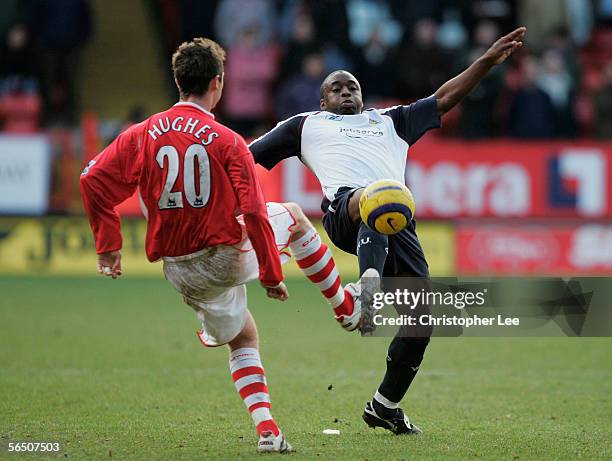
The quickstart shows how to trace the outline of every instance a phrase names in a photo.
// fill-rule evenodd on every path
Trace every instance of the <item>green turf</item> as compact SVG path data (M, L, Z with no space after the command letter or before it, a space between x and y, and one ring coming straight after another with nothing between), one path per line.
M360 417L363 405L375 389L384 369L387 339L363 338L343 332L331 318L329 309L308 283L290 280L291 300L283 304L266 300L257 286L250 287L250 304L260 328L263 358L272 395L274 414L296 450L293 459L373 460L408 459L611 459L611 339L435 339L430 346L421 371L403 405L425 432L422 437L400 437L365 427ZM66 447L61 459L257 459L255 434L244 406L236 394L227 369L226 350L202 348L194 333L198 326L194 316L165 281L127 278L117 281L99 278L0 278L0 440L60 440ZM341 429L341 436L325 436L320 432L327 427ZM0 458L23 459L1 451Z

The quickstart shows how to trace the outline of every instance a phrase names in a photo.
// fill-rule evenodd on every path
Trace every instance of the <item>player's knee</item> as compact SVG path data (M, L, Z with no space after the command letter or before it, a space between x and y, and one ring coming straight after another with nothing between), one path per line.
M227 343L231 350L242 348L258 348L258 334L256 326L252 317L249 312L247 315L247 319L244 326L240 332L233 339Z
M257 336L251 336L240 334L231 341L227 343L230 349L231 350L235 350L243 348L258 348L258 341Z
M302 235L312 228L314 227L304 213L300 206L296 203L292 202L289 202L284 204L284 205L291 213L295 221L295 224L293 228L294 233Z

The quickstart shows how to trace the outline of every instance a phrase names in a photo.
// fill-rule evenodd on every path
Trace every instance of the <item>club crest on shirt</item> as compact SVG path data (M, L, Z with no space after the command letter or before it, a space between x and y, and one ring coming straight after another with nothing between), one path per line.
M96 160L91 160L86 166L83 171L82 170L81 176L85 176L89 172L90 168L94 166L96 164Z

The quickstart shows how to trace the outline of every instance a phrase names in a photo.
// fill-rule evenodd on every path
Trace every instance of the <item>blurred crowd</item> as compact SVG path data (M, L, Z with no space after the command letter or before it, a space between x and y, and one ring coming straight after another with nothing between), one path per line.
M474 138L509 136L520 138L571 138L579 136L612 137L612 0L188 0L156 0L149 3L159 21L160 38L164 54L167 58L180 42L199 35L217 39L227 50L225 90L219 113L221 119L246 136L253 136L290 115L319 108L319 86L326 73L341 68L354 72L362 84L366 107L382 107L426 97L484 52L497 38L521 24L529 28L524 49L508 63L495 69L445 121L444 135ZM40 125L73 124L78 120L79 106L76 94L79 55L91 34L91 7L87 0L2 0L0 8L1 57L0 77L0 122L7 131L7 112L36 113L38 103Z
M82 50L91 35L92 27L91 7L88 0L1 0L0 5L0 81L0 122L4 131L22 132L35 131L41 126L75 125L79 118L79 109L77 91L79 63Z
M228 50L225 92L221 115L231 126L248 135L254 135L274 122L299 112L319 109L319 84L328 72L341 68L353 71L362 84L366 106L382 106L407 102L430 95L444 82L462 70L485 51L496 39L520 25L528 26L527 46L511 63L493 71L446 122L445 134L473 138L508 136L527 138L572 137L597 134L611 136L612 62L612 0L245 0L174 1L158 0L161 13L181 21L165 21L169 51L182 41L198 35L213 36Z

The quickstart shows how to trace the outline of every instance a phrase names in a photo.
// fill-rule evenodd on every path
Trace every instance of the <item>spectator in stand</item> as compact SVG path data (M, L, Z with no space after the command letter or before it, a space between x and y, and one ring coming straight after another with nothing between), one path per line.
M0 118L1 130L22 133L38 131L40 122L41 102L38 90L38 83L36 79L33 54L27 29L23 24L15 24L9 29L0 46Z
M526 56L521 65L521 73L522 81L520 86L514 95L510 112L510 132L513 137L534 139L551 138L555 136L555 112L550 97L538 86L539 64L535 56Z
M426 1L420 0L389 0L393 15L399 21L403 28L407 37L421 19L432 19L438 22L442 20L443 7L447 0L430 0Z
M503 86L503 76L504 70L502 66L495 66L479 84L464 100L461 107L460 129L462 137L471 139L491 137L495 135L495 111L497 102ZM463 67L472 62L486 50L488 44L495 42L501 35L496 23L489 20L482 20L476 27L474 33L474 46L466 58Z
M448 52L449 56L455 55L461 52L461 50L465 50L468 35L467 31L462 22L461 12L459 8L446 8L443 14L443 19L438 28L437 35L437 42L442 48Z
M526 41L527 45L531 50L542 51L545 45L548 34L552 31L563 27L570 32L575 43L582 45L589 39L593 21L593 7L589 0L523 0L518 3L519 23L525 25L529 31Z
M405 100L413 100L434 93L450 76L450 66L448 58L435 41L438 28L437 24L432 18L423 18L416 23L411 39L407 38L402 41L397 62L398 86L396 95Z
M392 15L389 5L381 0L348 0L347 7L350 27L349 34L351 42L355 49L360 51L355 53L355 60L356 70L370 100L365 103L371 103L387 98L396 97L395 91L396 74L388 71L397 65L394 52L402 36L403 31L401 25Z
M545 40L545 50L555 50L560 53L571 76L574 82L578 82L580 78L580 66L578 60L578 55L575 43L572 40L571 34L569 32L566 28L561 27L552 31Z
M597 0L596 11L598 22L603 25L612 25L612 0Z
M352 69L355 51L351 45L348 35L349 24L345 0L288 0L283 15L284 30L294 25L296 17L305 15L310 17L313 25L315 47L323 53L327 70L342 69ZM313 52L312 47L307 53Z
M517 1L513 0L476 0L471 2L472 10L474 14L472 18L474 23L463 20L469 30L475 28L476 24L482 20L488 19L494 21L499 25L500 30L512 30L519 22L516 16Z
M255 33L254 42L257 47L265 47L275 37L277 21L276 11L272 0L221 0L217 7L215 15L215 35L225 49L230 49L235 46L241 35L244 30L248 29Z
M303 59L301 72L295 75L280 88L278 95L277 111L276 115L278 119L285 119L296 113L318 110L320 101L320 86L325 74L325 63L322 54L318 53L313 53L308 55Z
M300 12L294 19L288 42L285 48L284 55L279 77L282 80L287 80L300 72L302 68L302 62L306 56L319 50L315 37L315 33L314 24L311 17L305 12Z
M537 80L538 85L549 97L554 108L555 118L556 136L567 138L576 136L576 124L573 111L574 103L574 83L563 59L563 56L556 50L551 49L544 52L541 59L540 71Z
M34 65L34 59L33 52L28 31L24 24L16 24L9 29L0 46L0 94L13 91L23 91L29 93L37 92L37 83L35 78L36 72Z
M178 0L177 9L180 16L180 25L181 41L188 41L195 37L207 37L212 35L215 28L215 20L217 9L219 4L219 0Z
M324 58L327 71L338 69L353 69L354 51L348 38L348 21L346 7L343 1L335 0L288 0L282 11L279 29L281 37L288 42L285 52L285 62L281 69L281 79L285 80L300 72L301 62L305 55L315 52L321 52Z
M401 25L392 17L390 8L384 0L348 0L347 9L349 20L349 36L352 43L355 47L362 47L369 43L373 35L376 34L380 42L386 46L393 46L397 45L402 36L402 30Z
M594 18L594 6L592 0L566 0L566 6L568 11L569 25L568 29L573 42L580 46L586 45L590 38L595 19Z
M396 97L395 90L397 85L396 80L396 73L388 70L395 68L398 62L396 48L390 46L382 37L377 28L371 35L367 44L362 48L356 64L357 72L367 97L366 105L376 105L379 101L385 105L385 101Z
M74 125L77 121L79 111L77 97L77 88L81 51L91 34L92 28L90 4L87 0L33 0L30 29L33 35L37 51L39 55L41 89L43 98L44 116L46 124Z
M310 21L309 28L314 30L314 21L308 3L304 0L287 0L285 1L281 1L282 5L279 9L278 34L280 39L285 43L295 40L296 30L299 27L297 23L298 19L308 18ZM314 36L307 35L309 40L314 40Z
M604 67L602 75L602 80L603 80L601 89L594 94L593 101L596 113L596 133L599 138L612 139L612 61L609 61Z
M485 50L487 47L501 36L500 30L498 26L494 21L488 20L481 20L476 26L474 30L473 37L473 50Z
M223 104L223 112L230 127L244 136L252 136L259 125L267 121L272 114L270 110L271 92L271 86L277 77L278 67L278 51L276 46L270 43L260 44L259 39L262 35L257 29L248 28L241 31L235 44L228 50L226 63L225 84Z
M314 24L319 40L319 45L326 56L326 65L328 69L349 68L345 64L343 68L342 61L349 63L354 60L355 51L349 39L349 23L346 0L301 0L312 16Z
M2 0L0 3L0 37L5 37L11 28L24 21L24 14L28 14L23 10L27 10L27 3L23 0Z

